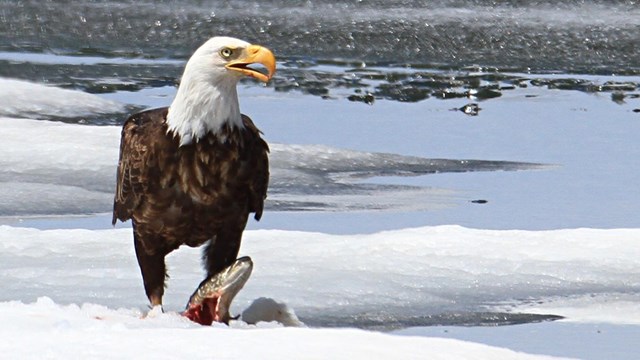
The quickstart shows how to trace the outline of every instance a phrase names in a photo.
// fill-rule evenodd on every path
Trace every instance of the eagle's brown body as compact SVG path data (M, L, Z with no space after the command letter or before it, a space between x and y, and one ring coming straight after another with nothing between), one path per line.
M210 133L188 144L180 146L179 138L168 130L166 120L168 108L160 108L134 114L126 120L122 132L113 215L113 222L132 219L136 254L142 274L146 293L153 305L161 305L166 274L164 257L181 245L198 246L208 242L202 257L209 277L235 262L249 213L254 213L257 220L261 217L268 184L268 148L259 131L247 116L242 115L244 128L227 126L216 133Z

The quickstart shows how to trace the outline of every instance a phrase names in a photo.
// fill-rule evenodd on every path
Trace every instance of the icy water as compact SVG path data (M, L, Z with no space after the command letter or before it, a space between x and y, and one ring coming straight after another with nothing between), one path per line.
M0 32L6 34L0 41L0 49L8 51L51 52L70 54L185 59L203 39L216 34L231 34L269 45L281 56L313 61L342 59L390 64L410 64L459 68L473 64L518 70L635 74L639 71L637 30L640 23L640 10L636 1L526 1L447 0L425 1L414 0L386 1L279 1L52 1L42 2L33 0L16 2L4 1L0 13Z

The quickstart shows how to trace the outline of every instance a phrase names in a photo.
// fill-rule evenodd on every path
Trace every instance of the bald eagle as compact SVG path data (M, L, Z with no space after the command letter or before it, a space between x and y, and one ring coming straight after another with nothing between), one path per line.
M166 276L165 256L182 245L194 247L206 244L203 253L203 261L207 275L205 281L236 261L244 229L251 212L257 221L261 218L269 180L268 159L268 145L261 137L261 133L249 117L240 113L236 84L245 75L267 83L275 71L275 57L267 48L229 37L213 37L197 49L187 63L174 100L169 107L148 110L131 115L125 122L122 130L112 222L132 220L135 250L146 294L152 307L161 306ZM248 66L252 64L263 64L267 74Z

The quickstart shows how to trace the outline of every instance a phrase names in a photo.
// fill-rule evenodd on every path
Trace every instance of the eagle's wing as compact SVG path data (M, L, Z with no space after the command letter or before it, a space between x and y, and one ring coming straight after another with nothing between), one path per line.
M249 185L250 197L250 211L255 213L254 218L260 221L264 207L264 202L267 196L267 191L269 179L269 167L268 158L269 148L266 142L260 136L261 132L257 128L249 117L243 114L242 116L245 127L253 135L252 148L254 165L252 164L255 172Z
M118 220L125 221L130 219L134 210L138 207L149 184L149 172L154 162L154 151L149 143L154 137L150 133L157 130L167 114L167 108L159 108L131 115L125 122L122 128L119 160L118 164L116 190L114 199L112 225Z

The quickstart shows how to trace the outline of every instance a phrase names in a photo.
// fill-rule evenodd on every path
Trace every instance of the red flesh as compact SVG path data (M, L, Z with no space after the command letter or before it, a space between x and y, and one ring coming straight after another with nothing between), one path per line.
M217 312L218 308L218 302L219 296L204 299L202 303L198 305L190 305L189 308L181 315L185 316L191 320L202 325L211 325L214 321L221 322L220 316Z

